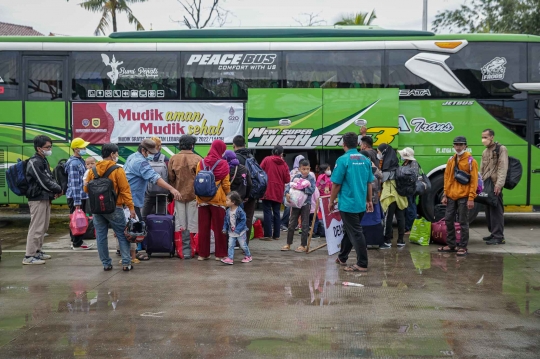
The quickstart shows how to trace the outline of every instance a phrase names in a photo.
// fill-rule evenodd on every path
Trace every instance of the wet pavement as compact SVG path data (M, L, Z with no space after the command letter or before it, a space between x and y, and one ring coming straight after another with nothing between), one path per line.
M538 358L540 350L540 223L538 216L507 216L506 246L485 246L480 236L485 235L485 222L481 217L471 228L470 256L464 258L436 253L436 246L422 247L408 244L403 250L369 250L370 272L366 274L347 273L334 263L335 256L328 256L325 248L309 254L278 251L285 239L271 242L253 241L250 245L254 259L252 263L240 264L241 252L237 251L235 265L228 266L213 260L201 261L153 257L150 261L137 264L133 272L122 272L118 263L112 272L104 272L97 257L97 251L71 252L62 219L57 219L45 244L53 258L41 266L22 266L21 235L25 221L16 219L0 230L5 250L0 266L0 358L193 358ZM359 283L365 287L344 287L343 281ZM323 242L315 239L313 245Z

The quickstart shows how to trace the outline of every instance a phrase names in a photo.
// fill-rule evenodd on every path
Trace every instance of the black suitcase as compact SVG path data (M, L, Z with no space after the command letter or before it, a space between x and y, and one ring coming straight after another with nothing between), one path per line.
M379 222L379 224L368 226L362 226L364 236L366 241L366 245L369 246L377 246L377 247L383 244L384 240L383 226Z
M167 202L166 204L167 195L156 195L156 214L151 214L146 217L147 235L143 241L143 245L149 257L154 253L164 253L169 254L170 257L173 257L175 253L174 238L174 232L175 228L174 223L174 215L167 215ZM164 202L162 205L163 211L160 211L160 204L159 206L160 199Z

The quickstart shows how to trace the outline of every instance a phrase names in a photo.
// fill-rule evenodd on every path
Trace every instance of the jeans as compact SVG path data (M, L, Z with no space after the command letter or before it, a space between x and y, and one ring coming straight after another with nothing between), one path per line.
M411 230L415 219L417 218L417 210L416 199L416 195L412 195L407 197L408 201L408 206L405 211L405 230L406 232Z
M290 207L285 206L284 209L283 215L281 219L281 226L284 227L288 228L290 216Z
M457 200L453 200L447 197L447 204L445 216L445 220L447 229L447 246L451 248L456 248L456 233L455 226L456 214L458 219L457 220L461 227L461 237L459 246L463 248L467 248L469 237L469 211L467 205L468 198L462 198Z
M234 260L234 248L237 241L238 241L240 248L245 252L245 256L250 257L251 257L251 254L246 242L247 241L246 237L246 233L245 233L238 237L230 237L229 235L228 244L228 257L232 260Z
M360 268L368 268L368 256L366 243L361 224L360 224L365 213L366 212L356 213L352 213L340 211L341 217L343 221L344 236L341 243L340 251L338 257L341 262L345 263L348 259L348 257L353 247L356 251L357 259L356 263Z
M291 212L288 229L287 238L287 244L290 245L293 243L295 229L298 223L298 219L300 216L302 224L301 246L306 247L309 234L310 224L309 218L310 214L310 203L299 208L291 208Z
M263 223L264 235L266 237L280 238L280 211L281 203L270 200L263 200L263 207L264 219Z
M108 232L108 225L110 224L117 237L120 248L120 252L122 257L122 265L127 266L131 265L130 244L125 238L124 231L126 225L126 221L123 209L121 208L116 208L114 212L109 214L94 214L93 217L94 224L96 231L96 238L99 256L102 263L105 268L112 265L112 261L109 255L108 240L107 236Z

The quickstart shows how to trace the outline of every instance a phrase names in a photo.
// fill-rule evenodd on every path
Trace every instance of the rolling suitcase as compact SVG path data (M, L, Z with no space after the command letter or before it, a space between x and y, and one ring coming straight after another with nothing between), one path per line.
M369 248L377 248L384 243L384 231L383 227L381 223L378 224L369 226L362 226L363 233L365 238L366 244Z
M167 195L156 195L156 214L151 214L146 217L147 235L143 241L143 245L149 257L154 253L163 253L167 254L171 257L173 257L175 253L174 240L174 216L167 214L167 202L166 204ZM160 199L162 202L161 206L162 210L160 210Z

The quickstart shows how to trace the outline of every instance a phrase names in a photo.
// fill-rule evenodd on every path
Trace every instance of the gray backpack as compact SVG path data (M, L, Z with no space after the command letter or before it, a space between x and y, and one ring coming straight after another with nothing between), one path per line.
M158 161L149 161L150 166L154 169L154 171L158 173L164 181L168 183L168 169L166 164L164 160L165 156L161 154ZM148 183L148 186L146 192L147 195L153 196L165 194L169 194L168 190L161 187L156 184Z

